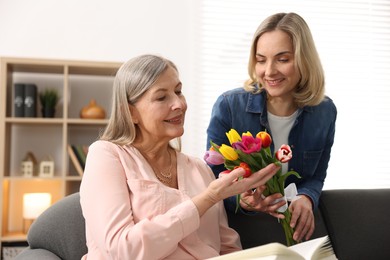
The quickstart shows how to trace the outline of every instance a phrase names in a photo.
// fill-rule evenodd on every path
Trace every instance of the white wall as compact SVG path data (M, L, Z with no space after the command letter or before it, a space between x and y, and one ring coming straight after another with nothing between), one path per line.
M174 61L179 67L189 107L186 120L186 132L183 138L183 152L201 157L205 144L203 140L206 130L199 122L206 117L197 112L194 105L206 101L199 98L202 85L197 74L204 68L193 64L199 64L202 46L201 29L195 25L203 15L199 0L115 0L108 1L96 0L69 0L65 1L51 0L0 0L0 56L6 56L107 61L124 61L134 56L145 53L154 53L163 55ZM388 71L390 58L387 44L380 45L378 40L385 39L390 33L388 10L368 1L328 1L323 7L313 8L317 12L305 11L305 7L322 3L317 1L287 1L264 5L257 15L257 7L252 17L265 18L265 13L277 12L282 6L284 11L296 11L306 18L312 30L327 76L327 92L335 101L339 111L336 132L336 137L325 188L373 188L390 187L388 153L389 110ZM367 12L380 12L373 20L368 20L358 12ZM215 1L217 13L221 13L226 1ZM230 20L247 18L248 13L244 12L241 17L229 16ZM323 27L321 18L334 23ZM346 19L341 11L346 11L353 19ZM344 5L354 3L356 8L347 9ZM380 63L370 62L377 57L382 58ZM379 27L371 27L379 31L372 30L370 26L379 23ZM215 76L215 70L210 70L216 80L221 79ZM316 17L325 12L326 18ZM370 43L379 45L371 48ZM377 1L385 5L385 1ZM214 18L214 13L208 14Z
M0 56L63 59L102 61L116 61L123 62L136 55L147 53L160 54L174 61L179 68L185 94L190 97L192 91L190 70L191 71L193 23L192 11L196 8L197 1L183 0L144 0L140 1L132 0L113 0L109 1L95 0L69 0L65 1L51 0L36 0L32 1L20 0L0 0ZM183 150L191 150L186 141L191 137L191 130L186 126L186 133L183 139ZM189 110L187 116L187 122L191 121L191 101L189 100Z
M70 1L40 0L35 1L13 0L0 0L0 29L1 41L0 54L4 55L75 59L96 60L108 60L123 61L132 56L146 52L162 53L182 65L188 59L190 44L188 45L190 16L190 1L170 0L166 1L150 0L137 1L133 0L122 1L118 0L108 1L94 0Z

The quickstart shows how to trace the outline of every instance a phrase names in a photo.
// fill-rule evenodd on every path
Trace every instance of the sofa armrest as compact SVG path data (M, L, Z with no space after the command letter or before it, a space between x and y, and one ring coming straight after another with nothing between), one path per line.
M28 246L33 250L29 250L23 254L35 252L35 250L46 250L62 259L66 260L81 259L87 252L85 230L85 221L82 215L79 193L74 193L62 199L54 204L46 210L34 221L29 230L27 237ZM43 259L41 258L36 258L32 257L32 259Z
M53 253L47 250L43 249L32 249L29 247L28 247L25 249L15 257L15 260L38 260L36 259L43 260L61 260L61 258L60 258Z
M344 260L355 259L390 259L390 252L388 243L390 236L390 220L389 222L390 210L389 204L390 196L390 189L346 189L342 190L324 190L320 198L320 208L335 252L337 257Z

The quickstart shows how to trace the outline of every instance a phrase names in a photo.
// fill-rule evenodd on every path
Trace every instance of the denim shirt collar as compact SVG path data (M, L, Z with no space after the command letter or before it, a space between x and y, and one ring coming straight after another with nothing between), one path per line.
M259 93L261 94L249 94L247 102L246 111L250 113L257 113L261 114L262 119L267 114L266 100L267 100L266 94L266 90L265 92L264 90ZM298 108L298 113L297 117L299 117L303 111L311 113L314 111L314 107L306 106L302 108Z

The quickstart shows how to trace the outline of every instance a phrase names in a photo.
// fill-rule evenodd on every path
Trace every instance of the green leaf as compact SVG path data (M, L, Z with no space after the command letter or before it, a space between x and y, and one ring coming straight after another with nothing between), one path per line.
M47 89L42 92L40 92L39 97L42 107L46 107L53 108L56 106L59 99L59 95L56 89L52 88L54 89Z
M236 196L236 206L235 213L237 213L239 208L240 208L240 201L241 197L240 199L241 195L239 194L237 195Z
M253 158L251 154L247 154L242 151L237 149L236 152L238 153L240 160L248 164L250 167L256 171L260 170L262 167L262 165L257 161Z
M272 155L270 149L271 148L265 148L260 150L260 155L261 155L263 159L266 164L267 165L277 161Z
M260 166L259 169L261 169L267 166L268 165L264 160L263 156L259 153L253 153L252 156Z
M219 146L212 141L210 141L211 146L215 149L215 151L219 152L220 154L219 147Z
M284 188L284 185L285 181L288 176L293 175L300 179L302 177L299 175L300 174L294 171L290 171L286 173L285 174L280 176L279 179L279 183L283 185Z
M233 170L234 168L235 167L240 165L240 161L238 160L233 161L225 159L225 160L224 164L226 169Z
M270 147L266 147L268 148L262 148L261 150L267 157L272 158L274 157L272 156Z
M271 194L280 193L280 189L278 180L276 176L276 175L274 176L270 179L268 180L266 184L268 188L269 192L269 194Z

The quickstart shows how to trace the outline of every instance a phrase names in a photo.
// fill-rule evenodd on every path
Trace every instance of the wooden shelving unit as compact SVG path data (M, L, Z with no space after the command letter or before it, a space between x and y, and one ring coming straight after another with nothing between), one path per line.
M49 192L52 196L52 204L65 196L78 191L82 177L76 171L68 155L67 144L81 144L88 145L98 138L100 131L104 129L108 119L80 119L79 113L83 106L87 105L92 98L106 110L106 117L110 114L111 95L114 75L122 63L37 59L30 59L5 57L0 59L0 179L1 183L0 194L1 205L0 226L1 243L13 241L24 241L27 235L22 233L23 228L22 203L24 193L35 192ZM14 84L22 82L35 84L39 92L47 88L56 88L60 94L61 98L54 118L42 118L39 104L35 118L14 117ZM28 177L23 176L20 169L21 163L28 151L33 152L39 162L49 155L55 162L54 177L43 178L38 176Z

